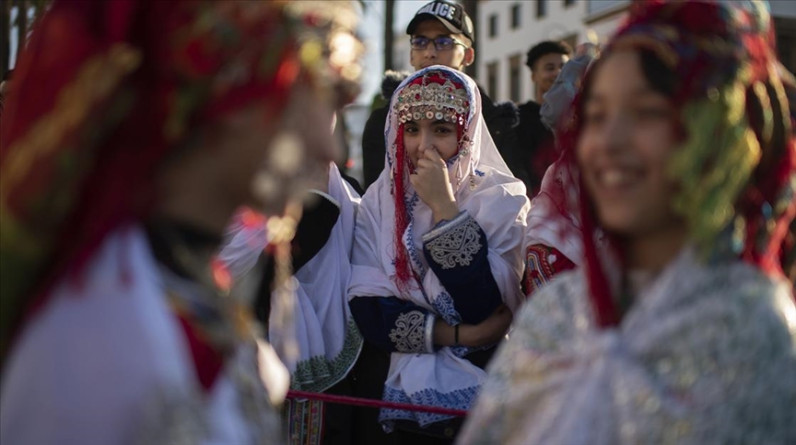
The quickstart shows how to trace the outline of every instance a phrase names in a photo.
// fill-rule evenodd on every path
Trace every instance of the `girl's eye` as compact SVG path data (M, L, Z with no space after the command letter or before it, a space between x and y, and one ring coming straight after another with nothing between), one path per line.
M441 126L439 127L437 127L436 132L438 133L447 134L452 132L453 130L447 127Z
M405 125L404 129L404 133L407 133L412 134L417 132L417 126L415 125Z

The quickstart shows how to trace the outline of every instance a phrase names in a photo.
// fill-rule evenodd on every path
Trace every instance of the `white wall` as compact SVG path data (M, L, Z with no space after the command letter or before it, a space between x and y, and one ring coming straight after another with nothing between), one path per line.
M577 0L570 6L565 6L564 0L547 0L547 8L546 15L540 19L536 17L536 0L484 0L479 3L479 17L476 26L476 38L478 42L478 59L477 75L479 83L487 88L487 64L498 62L498 85L497 94L492 99L496 101L504 101L510 99L509 70L509 58L519 53L522 65L520 80L520 89L523 102L532 98L533 86L530 77L530 70L524 66L526 52L535 44L543 40L558 40L573 34L577 35L577 43L586 40L587 27L582 23L587 11L588 0ZM514 5L520 5L521 22L519 28L511 29L511 10ZM498 16L498 31L496 37L489 37L489 19L494 13Z

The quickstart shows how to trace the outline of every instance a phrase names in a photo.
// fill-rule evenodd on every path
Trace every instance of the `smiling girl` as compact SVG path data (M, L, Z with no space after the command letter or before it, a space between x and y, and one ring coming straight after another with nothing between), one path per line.
M524 219L529 205L523 184L511 175L488 133L481 112L480 95L474 81L465 75L447 67L433 66L413 74L394 92L386 132L388 154L384 171L363 197L356 223L349 296L352 313L366 342L362 357L368 358L369 345L389 355L389 374L380 376L384 391L373 395L384 400L467 410L486 374L482 370L511 321L511 310L519 305L523 297L519 284L522 272L521 247ZM402 443L450 443L461 420L445 415L382 409L380 419Z
M792 286L782 275L779 258L788 226L796 211L796 149L783 72L767 42L771 35L767 13L758 2L752 10L733 9L714 2L639 2L625 25L589 72L562 141L566 162L574 173L569 179L580 195L584 263L580 269L562 274L536 294L518 315L509 340L497 354L478 401L465 426L460 443L553 444L599 444L666 443L691 444L796 443L792 409L796 401L796 314ZM601 232L605 242L595 242Z

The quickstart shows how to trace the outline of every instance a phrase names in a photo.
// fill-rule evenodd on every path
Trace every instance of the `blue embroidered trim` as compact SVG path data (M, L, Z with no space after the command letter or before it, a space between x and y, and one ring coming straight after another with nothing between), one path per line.
M477 385L447 393L442 393L430 388L408 395L402 390L385 385L383 400L391 402L406 403L417 405L433 406L464 410L469 410L480 389ZM422 426L452 418L453 416L438 414L390 409L383 408L380 413L379 422L387 422L395 420L406 420L413 421Z
M458 313L455 308L453 299L446 291L442 291L435 299L432 303L432 305L437 314L448 324L454 326L461 323L461 317Z
M485 175L485 173L484 172L477 169L475 169L475 174L480 177L484 177Z
M467 355L475 351L479 350L479 348L470 348L472 347L462 346L452 346L454 347L450 347L451 352L458 357L463 358ZM486 349L484 348L480 348L481 349Z

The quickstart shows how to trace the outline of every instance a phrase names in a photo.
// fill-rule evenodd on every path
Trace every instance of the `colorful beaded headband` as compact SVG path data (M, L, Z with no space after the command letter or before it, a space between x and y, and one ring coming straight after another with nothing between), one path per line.
M470 105L465 88L459 88L451 81L447 79L441 84L433 81L429 83L429 76L423 76L421 83L408 85L399 93L394 108L400 123L405 123L409 121L418 121L424 119L434 119L464 125Z

